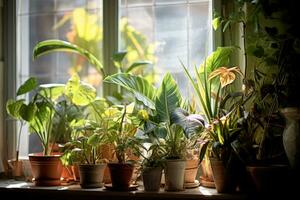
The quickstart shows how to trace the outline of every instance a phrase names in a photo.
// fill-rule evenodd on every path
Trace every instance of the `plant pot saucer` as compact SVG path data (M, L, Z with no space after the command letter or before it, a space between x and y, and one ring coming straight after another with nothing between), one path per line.
M106 184L104 185L105 189L112 191L133 191L137 190L138 186L137 184L133 184L128 187L130 188L116 188L111 185L113 184Z
M191 188L195 188L200 186L200 184L198 180L193 181L195 182L189 183L184 183L184 188L188 189Z
M201 186L207 187L210 188L215 188L215 183L212 181L207 180L203 178L200 176L200 182Z

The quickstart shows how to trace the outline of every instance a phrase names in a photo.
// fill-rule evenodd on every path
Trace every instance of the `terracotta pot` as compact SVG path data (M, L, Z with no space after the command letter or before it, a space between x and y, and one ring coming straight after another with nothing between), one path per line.
M215 188L215 184L214 182L213 175L211 167L211 165L210 161L208 157L204 157L204 158L200 164L201 174L199 179L202 186L211 188Z
M17 160L8 160L8 164L10 168L12 173L11 172L12 177L16 180L22 180L24 178L23 167L22 162L21 160L15 161Z
M61 177L62 181L67 182L73 181L75 180L74 177L72 166L63 166L62 173Z
M112 187L116 190L128 190L131 183L132 174L133 174L134 167L132 164L126 163L108 163L108 165L112 182Z
M63 167L60 159L60 155L52 155L48 156L34 155L33 154L28 156L30 161L33 174L34 180L36 186L56 186L61 185L61 181L62 167Z
M210 158L210 161L212 169L214 181L216 188L219 193L231 193L236 191L236 184L232 174L231 173L229 169L225 168L225 167L222 161L219 160L214 158Z
M184 190L184 176L186 161L184 160L168 160L166 161L165 174L165 190L168 191L180 191Z
M160 187L161 180L162 174L162 167L145 167L142 172L142 176L144 188L145 191L159 191Z
M99 188L103 187L103 180L104 170L106 166L106 164L97 164L95 165L79 165L80 181L80 186L83 188Z
M198 171L199 161L198 159L195 159L191 160L187 160L186 163L184 179L185 184L186 183L194 183L196 178L197 173Z
M249 176L251 184L254 188L253 188L256 192L261 193L272 193L282 191L284 191L284 187L287 186L290 180L288 180L288 166L286 165L270 165L268 166L247 166L246 169L249 174Z
M79 166L77 163L71 166L72 172L74 177L73 177L75 181L79 181L80 179Z

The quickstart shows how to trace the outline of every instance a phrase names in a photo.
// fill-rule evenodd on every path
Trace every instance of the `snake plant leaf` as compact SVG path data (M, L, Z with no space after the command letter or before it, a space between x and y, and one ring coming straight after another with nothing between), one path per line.
M118 73L120 74L116 74L106 77L103 82L116 84L118 85L133 93L137 101L138 101L144 104L144 106L153 110L155 109L155 103L154 103L156 96L156 88L152 85L145 79L139 76L133 75L126 73Z
M23 83L18 89L17 92L17 96L24 94L31 91L37 87L38 83L37 84L37 79L34 77L32 77L30 78Z
M34 60L43 55L45 55L52 52L73 52L85 57L96 69L97 71L102 73L105 77L105 72L104 72L102 63L91 53L85 49L82 48L74 44L61 40L46 40L41 42L40 42L34 47L33 54L33 58Z
M157 96L155 103L155 107L157 112L158 117L161 122L171 122L171 115L175 110L176 108L180 106L182 98L179 91L177 84L173 78L168 72L164 77L161 85L158 91Z
M77 74L74 74L68 81L66 85L65 91L66 95L70 98L73 103L77 105L84 106L89 104L95 100L96 96L96 89L92 86L86 83L82 82Z
M10 99L9 99L6 104L6 109L8 114L14 118L19 120L20 118L21 120L20 112L20 108L21 110L22 105L24 105L25 99L16 100Z
M153 64L152 63L151 61L141 61L137 62L134 62L126 71L126 73L129 73L135 69L139 67L143 67L149 64Z

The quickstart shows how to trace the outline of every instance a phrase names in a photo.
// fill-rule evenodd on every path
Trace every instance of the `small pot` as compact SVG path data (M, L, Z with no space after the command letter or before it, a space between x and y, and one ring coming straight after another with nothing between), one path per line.
M32 154L28 156L30 157L29 158L31 165L33 175L35 184L37 186L56 186L61 185L61 179L62 169L63 167L60 159L60 155L52 155L48 156L36 155Z
M234 177L229 169L225 167L223 161L214 158L210 158L210 161L212 169L214 181L216 188L219 193L232 193L236 191L236 185Z
M103 187L103 176L106 165L107 164L99 164L91 165L85 164L87 165L79 165L80 181L80 186L83 188L99 188Z
M145 191L159 191L160 187L161 180L162 174L162 167L145 167L142 172L142 176L144 188Z
M181 160L178 159L174 160L168 160L166 161L165 174L165 190L168 191L180 191L184 190L184 177L186 161L185 160Z
M127 163L108 163L108 165L110 173L112 183L112 187L116 190L128 190L129 188L134 168L135 167L131 164Z
M191 160L187 160L186 163L185 171L184 182L187 183L194 183L196 178L197 172L198 172L199 160L197 159L193 159Z
M250 182L253 187L254 191L260 193L272 193L281 191L285 191L285 187L290 184L288 184L290 180L287 179L289 179L288 174L288 166L286 165L263 165L259 166L247 166L246 169L249 174Z

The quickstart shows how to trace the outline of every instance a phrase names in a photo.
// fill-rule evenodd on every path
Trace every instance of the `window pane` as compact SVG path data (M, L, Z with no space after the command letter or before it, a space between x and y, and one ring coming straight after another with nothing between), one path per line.
M132 6L140 1L134 0L129 1L122 0L123 6L127 1L127 6L121 7L122 22L120 27L121 31L121 46L123 50L132 51L131 53L136 60L141 60L147 58L154 62L154 69L148 69L148 74L158 74L154 80L155 84L159 84L163 75L167 72L171 73L177 81L183 95L188 96L189 92L186 88L188 87L188 83L181 66L179 59L187 66L191 68L194 64L198 65L202 62L204 57L212 50L211 47L212 46L210 10L209 8L210 0L190 3L184 0L154 0L152 6ZM133 37L135 34L142 53L136 53L139 48L132 43ZM124 29L127 25L134 34L130 34ZM147 51L150 45L152 51Z
M86 59L73 53L53 53L46 55L40 57L34 61L32 59L32 52L35 45L40 41L48 39L62 39L76 44L81 47L85 48L91 52L102 62L102 7L102 0L49 0L45 1L37 0L17 0L18 18L17 30L18 36L17 45L18 51L17 60L18 86L31 76L37 77L40 84L45 83L65 83L75 71L80 75L81 79L93 85L98 88L98 94L102 95L102 75L96 71L94 67L89 64ZM32 148L38 146L37 138L33 135L30 135L29 144L29 152L37 152L42 148ZM23 128L22 140L21 144L27 144L28 131ZM27 155L28 152L22 149L21 155Z

